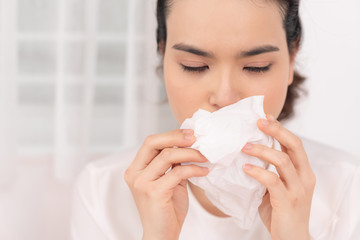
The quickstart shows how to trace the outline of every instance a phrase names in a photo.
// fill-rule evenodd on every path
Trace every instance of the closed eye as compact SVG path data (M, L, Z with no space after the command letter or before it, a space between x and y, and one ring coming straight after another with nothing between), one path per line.
M208 66L195 67L191 67L187 66L181 64L182 67L184 71L198 73L200 73L206 70L207 68L208 70Z
M269 66L261 67L244 67L243 69L246 71L257 73L263 73L268 71L268 69L269 71L272 64L267 65Z
M267 65L269 66L259 67L244 67L243 69L246 71L256 73L263 73L269 71L272 64ZM186 66L181 64L183 70L187 72L200 73L210 68L208 66L194 67Z

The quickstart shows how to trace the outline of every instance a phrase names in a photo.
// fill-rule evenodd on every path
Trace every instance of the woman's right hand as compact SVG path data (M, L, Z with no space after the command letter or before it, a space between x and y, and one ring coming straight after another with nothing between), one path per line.
M190 162L206 162L207 160L199 151L189 148L196 140L191 129L182 130L178 129L169 132L151 135L147 137L137 153L135 158L126 171L124 177L131 191L141 218L143 229L143 240L167 240L178 239L184 221L188 210L188 204L187 179L191 177L199 177L207 175L209 171L208 168L204 168L196 165L181 165L181 163ZM170 167L171 169L167 172Z

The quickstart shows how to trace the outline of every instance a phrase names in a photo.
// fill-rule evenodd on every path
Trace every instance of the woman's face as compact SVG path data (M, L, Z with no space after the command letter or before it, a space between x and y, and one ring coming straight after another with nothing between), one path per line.
M284 104L288 85L292 84L294 58L290 58L286 41L286 36L279 7L274 1L228 0L175 0L166 21L167 27L167 42L163 59L165 84L170 105L177 120L180 124L200 108L212 112L250 96L257 95L265 95L264 102L264 111L278 117Z

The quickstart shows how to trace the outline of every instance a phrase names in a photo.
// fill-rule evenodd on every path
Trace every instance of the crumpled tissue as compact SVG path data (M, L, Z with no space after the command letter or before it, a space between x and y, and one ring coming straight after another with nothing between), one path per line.
M211 113L205 110L201 109L195 112L191 118L187 118L182 124L180 129L193 129L197 140L190 148L196 149L210 161L203 163L186 163L209 167L210 170L208 175L204 177L195 177L189 178L189 181L203 189L209 200L220 210L224 213L234 218L235 222L243 229L248 229L252 226L266 190L266 188L256 180L244 173L242 166L246 163L262 167L276 173L275 167L257 158L241 152L241 150L247 142L255 144L260 144L277 149L281 149L279 143L273 138L265 134L257 128L257 120L260 118L266 118L263 108L264 95L259 95L246 98Z

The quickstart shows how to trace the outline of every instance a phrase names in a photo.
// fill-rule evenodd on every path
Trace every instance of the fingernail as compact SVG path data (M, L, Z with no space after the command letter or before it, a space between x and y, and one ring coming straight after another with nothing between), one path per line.
M243 167L245 170L249 170L252 169L252 165L250 164L244 164Z
M250 150L252 148L252 144L251 143L247 143L243 148L245 150Z
M182 133L185 134L191 133L192 135L193 131L192 129L182 129Z
M269 121L265 119L262 119L261 121L264 126L265 126L269 125Z
M267 114L267 118L268 120L273 122L274 120L275 122L275 117L273 115L269 114Z
M184 138L187 140L192 140L194 136L193 134L193 130L191 129L183 129L182 131L184 135Z
M207 167L202 167L202 171L204 172L208 172L209 170L209 168Z
M190 133L186 134L185 135L185 139L188 140L192 140L194 137L194 135Z

